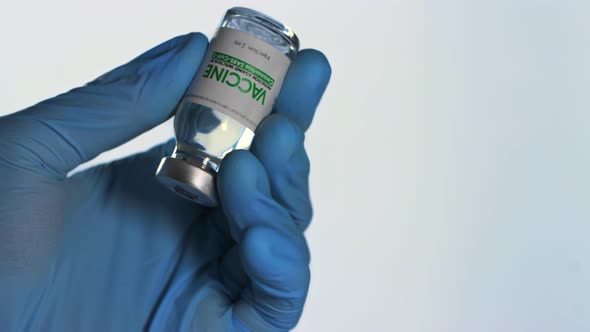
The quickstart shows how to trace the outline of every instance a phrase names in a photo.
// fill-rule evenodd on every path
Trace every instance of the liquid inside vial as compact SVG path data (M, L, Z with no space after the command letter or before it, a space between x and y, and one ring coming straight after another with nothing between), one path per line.
M225 114L203 105L195 103L189 100L185 100L180 105L174 122L177 139L177 145L174 157L175 156L203 166L216 172L218 171L220 163L224 156L230 152L237 149L249 149L254 136L254 132L240 123Z

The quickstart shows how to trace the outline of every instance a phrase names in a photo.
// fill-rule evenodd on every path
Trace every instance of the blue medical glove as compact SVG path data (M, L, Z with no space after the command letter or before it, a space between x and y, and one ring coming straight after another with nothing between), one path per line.
M142 153L67 177L69 170L105 151L123 143L169 118L195 73L207 46L207 39L201 34L189 34L172 39L86 85L0 119L0 331L282 331L294 328L301 314L309 283L309 254L303 232L310 222L312 212L308 190L309 163L303 145L304 135L330 77L331 69L325 57L319 51L305 50L296 57L289 71L273 114L260 125L251 151L232 152L223 162L217 182L221 205L217 209L204 208L180 198L157 183L154 174L161 157L170 154L174 142L169 142Z

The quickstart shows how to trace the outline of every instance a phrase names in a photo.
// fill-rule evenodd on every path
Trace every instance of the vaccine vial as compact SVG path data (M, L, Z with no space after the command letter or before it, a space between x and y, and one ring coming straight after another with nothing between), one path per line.
M251 9L236 7L228 10L210 43L205 56L191 84L179 104L175 114L174 125L176 137L176 146L172 155L162 159L156 173L157 180L180 195L199 204L212 207L218 204L216 188L216 175L223 158L232 151L238 149L249 149L259 123L270 113L278 95L287 70L299 49L299 41L294 32L288 27L266 15Z

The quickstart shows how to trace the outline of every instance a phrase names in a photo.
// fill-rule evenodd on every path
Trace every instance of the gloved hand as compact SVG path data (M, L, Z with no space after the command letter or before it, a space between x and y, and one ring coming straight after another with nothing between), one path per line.
M250 152L237 150L224 160L218 178L221 207L213 209L205 208L184 200L157 183L154 174L161 157L171 154L172 141L142 153L67 177L67 173L78 165L146 131L169 118L195 73L207 46L207 38L194 33L171 39L86 85L0 119L0 331L281 331L294 328L301 314L309 283L309 254L303 232L310 222L312 211L308 190L309 163L303 146L304 135L330 77L331 69L325 57L319 51L305 50L296 57L289 71L273 114L261 124Z

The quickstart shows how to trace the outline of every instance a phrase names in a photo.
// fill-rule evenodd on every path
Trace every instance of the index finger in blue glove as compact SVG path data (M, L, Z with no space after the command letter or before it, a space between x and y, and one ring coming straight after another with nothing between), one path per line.
M322 52L312 49L307 49L301 51L295 58L288 71L282 86L280 94L274 109L276 113L285 115L297 124L304 130L308 129L314 116L317 107L329 82L331 75L331 67L326 57Z
M14 155L4 157L21 167L63 178L72 169L81 163L90 160L102 152L115 147L150 129L170 117L175 107L194 76L207 47L207 38L197 32L174 38L148 51L126 64L117 68L86 85L42 102L24 110L0 119L1 144L6 144L5 152Z

